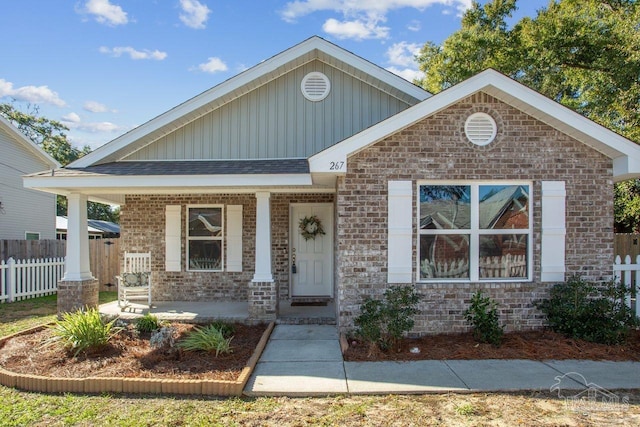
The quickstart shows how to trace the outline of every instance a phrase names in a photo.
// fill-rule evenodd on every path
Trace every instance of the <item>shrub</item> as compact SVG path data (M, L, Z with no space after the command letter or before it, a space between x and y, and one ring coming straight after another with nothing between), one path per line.
M493 344L495 346L500 346L504 330L499 324L498 304L488 296L484 296L482 291L477 291L471 299L471 303L468 309L464 313L465 318L468 323L472 325L474 338L480 342Z
M631 290L623 284L611 282L598 285L584 281L579 275L572 275L566 283L554 285L550 292L550 298L537 302L536 306L545 314L549 327L554 331L570 337L599 343L610 344L621 343L625 341L631 329L638 324L638 320L627 305L625 301Z
M215 321L210 324L217 329L222 333L225 338L228 338L234 335L235 331L235 327L231 324L223 321Z
M161 322L156 316L150 313L146 313L145 315L140 318L136 319L135 324L135 329L140 333L146 333L154 331L160 328Z
M361 306L361 313L354 321L356 326L355 335L367 342L372 346L385 350L396 347L405 332L410 331L414 325L413 316L419 313L417 306L420 298L414 288L409 286L393 286L385 291L383 300L376 300L368 297Z
M97 309L93 308L85 311L81 310L69 313L64 313L61 320L56 321L51 327L55 336L47 343L62 342L65 347L71 351L74 351L74 357L83 351L92 350L107 344L111 338L122 329L114 326L115 319L108 322L103 319Z
M231 348L230 343L233 337L225 337L222 331L214 325L209 325L209 326L202 328L195 327L193 331L188 334L186 338L177 344L178 347L188 351L215 351L216 358L221 353L231 353Z

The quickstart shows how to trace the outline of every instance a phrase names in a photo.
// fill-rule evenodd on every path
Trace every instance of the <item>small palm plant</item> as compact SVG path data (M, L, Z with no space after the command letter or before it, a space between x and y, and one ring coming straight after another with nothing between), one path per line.
M115 327L114 324L116 319L106 322L95 307L85 311L81 310L74 312L64 313L61 319L55 322L51 327L54 336L44 345L59 342L70 351L74 351L74 358L81 352L98 348L107 344L111 338L119 332L123 328Z

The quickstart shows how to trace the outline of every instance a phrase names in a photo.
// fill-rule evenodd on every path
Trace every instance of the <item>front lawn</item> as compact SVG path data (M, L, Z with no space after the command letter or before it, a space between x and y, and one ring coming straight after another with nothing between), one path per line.
M615 391L618 396L629 399L629 403L613 410L588 410L574 411L565 406L565 401L548 392L510 393L442 394L407 396L346 396L315 398L298 398L274 397L221 399L215 397L98 395L60 395L25 392L0 386L0 426L239 426L376 426L380 425L399 426L465 426L489 425L494 426L562 426L640 425L640 391ZM50 296L9 304L0 304L0 336L53 320L56 314L56 297ZM100 303L115 300L115 293L101 293Z
M55 320L57 312L57 295L52 295L19 301L11 303L0 303L0 336L1 337L42 324L48 323ZM100 292L99 297L99 304L117 300L117 292Z

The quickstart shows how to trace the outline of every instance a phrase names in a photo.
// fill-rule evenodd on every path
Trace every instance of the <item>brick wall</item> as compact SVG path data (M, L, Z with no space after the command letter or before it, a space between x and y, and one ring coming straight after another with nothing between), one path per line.
M121 260L125 251L134 252L142 252L151 251L153 276L152 299L158 301L207 301L218 300L241 301L247 300L249 284L253 278L255 266L255 235L256 199L254 194L213 194L211 195L128 195L121 211ZM187 272L185 266L186 206L191 204L212 205L243 205L243 272ZM272 270L278 289L280 299L287 299L289 295L289 203L333 202L334 194L273 194L271 197L272 256ZM181 256L182 272L165 272L165 205L181 205L182 229Z
M416 283L416 288L423 297L414 333L423 334L462 331L468 329L462 314L475 290L482 289L501 304L501 321L507 324L507 330L536 328L542 325L543 319L531 302L547 295L550 284L540 284L540 258L541 180L566 180L566 265L568 274L579 273L589 280L602 280L610 277L613 258L613 195L612 162L602 154L486 94L477 94L350 157L346 176L339 179L337 196L337 243L336 260L340 324L343 330L351 328L364 297L382 294L387 286L387 180L394 180L463 180L533 180L532 212L534 224L533 282L527 283ZM491 114L498 124L498 134L495 141L483 148L471 144L464 135L464 122L469 115L479 111ZM416 241L414 236L413 266L416 259ZM416 214L416 203L414 198L414 229Z

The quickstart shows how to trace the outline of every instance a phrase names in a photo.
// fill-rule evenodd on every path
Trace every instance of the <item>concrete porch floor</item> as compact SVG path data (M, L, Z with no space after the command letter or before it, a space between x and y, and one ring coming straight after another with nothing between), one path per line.
M150 311L147 305L134 302L121 311L116 300L99 306L99 311L104 314L117 315L124 319L136 319L149 312L155 315L161 320L178 321L197 323L204 323L216 320L222 320L236 322L244 322L248 320L248 302L217 301L209 302L165 301L154 302ZM291 301L280 301L278 318L275 323L288 324L336 324L335 302L330 302L325 306L291 306Z

